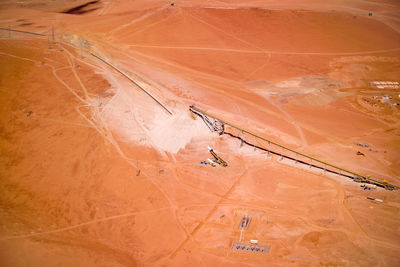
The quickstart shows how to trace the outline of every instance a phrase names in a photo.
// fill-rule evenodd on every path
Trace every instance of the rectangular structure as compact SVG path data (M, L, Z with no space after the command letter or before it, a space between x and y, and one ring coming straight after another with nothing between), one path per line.
M242 252L259 253L264 254L268 254L270 249L270 245L261 245L248 243L236 242L233 245L232 249L233 251Z
M242 219L239 225L239 230L247 230L249 227L251 221L251 217L247 215L244 215L242 218Z

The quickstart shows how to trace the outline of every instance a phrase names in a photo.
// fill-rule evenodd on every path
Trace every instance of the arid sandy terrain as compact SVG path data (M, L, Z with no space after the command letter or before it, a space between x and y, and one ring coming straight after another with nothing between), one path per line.
M370 192L348 178L323 172L246 145L228 135L211 132L202 119L188 112L192 104L217 116L292 149L359 173L400 185L400 80L400 3L396 1L339 0L275 1L198 0L176 1L142 0L58 1L43 0L19 2L5 0L0 2L0 266L400 266L400 193L379 187ZM252 239L269 247L268 253L237 252L231 249L238 240L248 244ZM228 163L227 167L200 164L211 157L208 145ZM227 131L263 147L268 145L227 126ZM244 215L251 217L248 229L241 232L239 226ZM379 87L380 82L389 82L389 86Z

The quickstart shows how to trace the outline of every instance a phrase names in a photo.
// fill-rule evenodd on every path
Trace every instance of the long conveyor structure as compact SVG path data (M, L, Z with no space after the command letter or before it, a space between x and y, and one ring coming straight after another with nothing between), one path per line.
M221 135L226 134L241 140L241 142L254 147L268 152L268 153L279 155L283 158L286 158L302 164L321 169L328 172L349 178L356 182L362 183L373 184L388 190L398 190L400 187L396 185L392 184L385 180L381 180L357 173L324 161L294 150L283 145L279 144L252 132L244 129L234 124L222 119L203 110L191 105L188 110L195 115L200 116L210 130L217 132ZM225 131L225 126L229 126L235 129L254 137L254 140L258 139L268 143L268 148L261 146L243 139L242 137L236 136L231 133ZM278 152L271 150L271 145L281 149L283 152ZM296 157L292 157L284 153L284 151L293 153Z

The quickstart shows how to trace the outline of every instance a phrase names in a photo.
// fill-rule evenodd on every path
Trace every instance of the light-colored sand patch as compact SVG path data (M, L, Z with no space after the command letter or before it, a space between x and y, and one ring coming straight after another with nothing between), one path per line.
M168 114L158 105L151 99L137 88L121 80L114 79L110 79L110 83L117 88L114 96L106 98L100 98L96 97L91 101L98 101L100 105L104 105L100 113L97 117L97 122L103 126L108 128L124 142L130 144L152 146L160 150L172 153L176 153L183 148L194 138L209 134L209 131L201 120L193 120L185 108L179 110L172 116ZM105 77L109 78L109 74Z

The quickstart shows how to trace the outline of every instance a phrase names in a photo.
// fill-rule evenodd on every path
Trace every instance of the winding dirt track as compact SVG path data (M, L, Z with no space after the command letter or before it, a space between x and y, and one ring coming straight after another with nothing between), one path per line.
M387 49L379 50L366 51L348 52L297 52L287 51L257 50L234 49L224 48L202 47L196 47L174 46L159 46L151 45L130 44L129 47L155 48L160 49L167 49L190 50L204 50L226 52L246 53L253 54L264 54L287 55L300 55L323 56L341 56L362 55L366 55L386 53L395 52L400 51L400 48Z
M4 193L0 200L0 216L4 217L0 247L1 256L6 255L10 266L21 258L41 264L43 260L60 265L66 262L65 255L87 266L109 265L126 266L133 262L145 265L203 266L332 265L347 262L353 266L393 266L399 263L393 255L400 250L398 233L392 230L399 228L397 205L375 205L365 199L367 194L398 204L400 199L396 193L380 190L364 192L354 185L304 171L284 164L227 138L202 133L194 134L192 139L176 153L165 151L150 140L145 146L123 137L120 130L110 123L110 117L146 136L151 135L151 125L162 122L163 118L139 100L136 87L128 85L110 68L89 58L82 58L72 45L61 41L51 53L42 54L31 58L22 52L30 47L7 39L16 47L0 47L0 57L9 59L13 67L32 63L46 70L42 81L28 81L29 75L22 75L23 85L0 88L8 108L13 103L0 122L6 133L1 138L15 134L19 153L30 156L17 159L10 153L17 148L1 139L6 157L1 159L5 177L0 185ZM116 26L107 32L88 34L77 28L93 21L93 16L117 19L121 12L125 17L124 2L114 0L106 3L96 13L80 16L59 15L58 20L66 22L64 39L79 37L89 41L93 51L105 58L112 58L113 64L143 80L154 92L160 92L175 115L187 112L187 105L194 102L226 114L229 118L257 126L259 130L282 140L301 140L301 148L305 150L329 152L329 157L341 160L351 166L367 166L370 170L388 177L399 172L394 151L367 155L365 159L354 156L353 141L362 138L381 151L390 146L397 150L398 137L387 132L398 118L393 113L367 114L353 99L365 96L360 90L353 94L334 96L334 100L323 107L309 107L296 95L281 102L258 96L242 83L254 79L268 82L279 81L279 68L308 77L334 76L339 81L350 72L357 80L376 75L377 79L393 79L397 74L396 63L368 63L356 61L364 56L398 58L399 48L378 47L374 50L313 52L266 49L247 40L246 35L232 34L201 16L188 13L188 17L219 34L221 47L201 45L162 45L158 42L136 43L134 37L150 33L182 13L178 8L164 17L160 14L172 7L162 4L145 12L133 2L132 13L140 15ZM238 239L237 227L241 211L253 214L252 223L245 238L271 244L272 248L269 255L252 255L231 252L231 244ZM40 100L48 97L44 92L40 82L47 88L59 88L75 101L70 111L50 116L45 110L58 111L69 103L47 103ZM198 164L208 156L206 146L212 145L230 164L226 169ZM217 65L215 73L190 66L210 52L227 65ZM357 130L347 129L347 136L325 131L332 126L323 124L325 119L334 123L336 113L347 114L337 127L356 124ZM124 95L131 97L132 107L113 114ZM195 123L188 115L180 124L171 124L178 132ZM300 114L326 115L319 124L302 119ZM332 59L349 58L349 68L335 69ZM113 90L98 92L99 78L94 73L106 79ZM32 129L22 129L20 125L43 126L42 122L51 126L30 136ZM8 93L18 89L28 104L21 104ZM171 56L171 51L191 51L175 61L163 55ZM246 49L226 48L227 39ZM250 70L238 78L241 70L229 67L240 65ZM19 256L20 247L32 252ZM31 208L34 215L21 209L24 205ZM26 40L45 47L44 41ZM364 11L353 7L341 7L356 12ZM327 69L319 69L321 57ZM50 259L40 257L41 253L53 255ZM114 253L104 254L101 245ZM360 118L366 119L363 125L355 123ZM70 139L83 141L71 146ZM268 216L269 224L264 224L263 217ZM74 126L70 133L64 126ZM27 176L24 169L34 170ZM0 12L0 23L6 15ZM19 77L10 75L4 81ZM366 1L350 1L361 5ZM81 247L68 240L77 240ZM57 158L51 152L55 146ZM306 86L320 86L317 82ZM384 167L375 163L386 162ZM30 83L36 91L31 93ZM339 143L343 149L336 151Z

